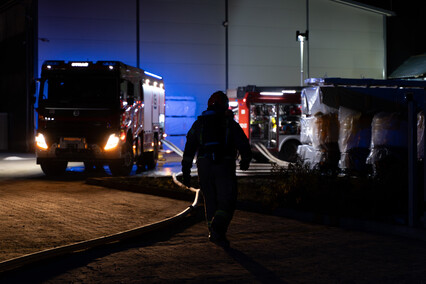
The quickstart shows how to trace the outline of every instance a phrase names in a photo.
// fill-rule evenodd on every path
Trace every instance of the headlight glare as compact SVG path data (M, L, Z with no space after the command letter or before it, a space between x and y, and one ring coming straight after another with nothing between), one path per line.
M44 135L40 133L38 133L38 134L35 138L36 145L39 149L46 150L48 149L48 146L45 139Z
M105 151L111 150L117 147L119 143L120 139L116 134L111 134L109 137L107 142L104 148Z

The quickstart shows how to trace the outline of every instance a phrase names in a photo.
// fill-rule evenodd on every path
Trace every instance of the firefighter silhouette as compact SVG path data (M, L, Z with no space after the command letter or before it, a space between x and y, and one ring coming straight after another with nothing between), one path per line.
M209 232L209 240L224 247L229 247L229 242L226 237L226 233L234 213L237 199L236 158L241 154L240 169L248 170L252 156L250 144L239 124L233 120L233 115L228 106L229 100L223 92L219 91L212 94L208 101L208 108L197 119L188 132L182 163L183 181L185 185L190 186L190 172L195 154L197 154L197 165L200 188L204 198L205 215Z

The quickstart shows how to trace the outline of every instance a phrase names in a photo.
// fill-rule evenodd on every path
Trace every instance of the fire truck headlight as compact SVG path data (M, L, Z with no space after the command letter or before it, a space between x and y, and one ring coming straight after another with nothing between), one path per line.
M109 137L107 142L104 148L105 151L111 150L116 148L119 144L120 138L115 134L111 134Z
M43 150L47 150L48 148L48 146L45 139L44 135L40 133L38 133L38 134L35 138L36 145L39 149Z

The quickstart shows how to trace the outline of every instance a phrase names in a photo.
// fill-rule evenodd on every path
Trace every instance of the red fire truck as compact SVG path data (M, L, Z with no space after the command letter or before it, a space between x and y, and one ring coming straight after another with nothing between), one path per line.
M257 143L263 144L269 151L285 161L294 162L297 157L297 148L300 144L301 91L302 87L269 87L247 86L237 88L237 99L238 105L235 111L237 112L236 117L240 125L249 139L252 146ZM254 146L253 149L256 160L263 160L261 155Z
M36 135L36 151L37 161L46 175L59 175L65 171L68 162L73 161L84 162L86 168L108 165L113 175L129 175L135 162L141 167L152 169L156 166L160 144L164 129L165 94L162 77L117 61L79 62L51 61L45 61L42 68L38 98L38 127Z

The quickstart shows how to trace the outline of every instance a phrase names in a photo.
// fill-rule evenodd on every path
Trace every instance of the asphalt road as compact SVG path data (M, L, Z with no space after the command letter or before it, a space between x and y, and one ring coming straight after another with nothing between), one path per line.
M0 180L15 179L22 179L36 177L40 177L44 175L39 165L36 164L35 154L25 153L0 153ZM174 153L165 153L160 155L160 159L155 170L147 171L141 173L137 173L137 168L135 165L130 175L135 176L170 176L174 173L179 173L181 170L181 157ZM237 172L238 175L265 174L269 173L272 167L269 163L264 164L252 163L249 170L244 172L240 171ZM83 163L73 162L69 162L67 170L68 174L73 173L84 176L84 167ZM107 176L111 175L108 167L105 165L102 171L94 173L90 173L91 176ZM193 168L195 171L195 164Z
M39 177L44 175L39 165L36 164L35 154L27 153L12 153L0 152L0 180L30 178ZM131 175L164 176L170 176L174 173L178 173L180 170L180 157L174 154L169 154L167 160L162 159L158 163L157 169L140 173L136 173L137 167L134 165ZM73 162L68 164L67 173L73 173L80 174L84 173L84 167L83 163ZM103 176L107 176L111 175L109 169L106 165L103 170L103 171L95 173L91 173L92 175Z

